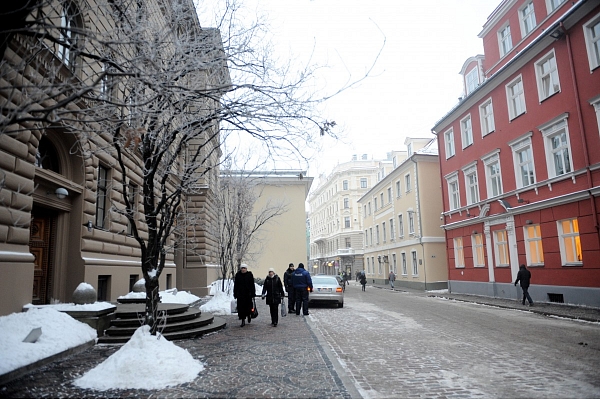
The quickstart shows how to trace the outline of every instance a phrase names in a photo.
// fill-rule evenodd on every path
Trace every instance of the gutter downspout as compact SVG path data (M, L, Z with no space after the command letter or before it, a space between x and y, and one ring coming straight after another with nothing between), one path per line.
M560 27L565 34L565 37L569 58L572 83L575 94L575 100L577 112L578 122L580 126L580 134L582 143L584 150L584 159L586 170L586 175L588 183L588 189L594 187L593 180L590 169L589 147L586 138L585 130L584 126L578 86L574 68L574 62L569 33L566 30L562 21L560 21ZM598 241L600 245L600 225L598 219L598 215L595 202L595 199L590 190L587 190L590 196L590 200L594 222L597 233Z
M422 227L422 223L419 197L418 192L420 189L418 174L418 163L414 159L414 155L409 158L415 165L415 179L417 187L416 186L415 194L416 206L419 218L418 223L419 221L419 242L422 248L423 261L424 281L424 290L427 291L426 263L425 251L424 246L422 239L422 234L423 232Z
M439 148L439 143L440 143L438 134L435 130L431 129L431 133L435 135L438 141L438 161L440 180L441 185L442 211L441 219L443 223L442 224L444 231L444 235L445 241L447 270L448 276L447 284L449 293L452 293L451 289L450 270L450 264L449 260L450 254L448 250L448 235L447 230L444 226L446 225L446 218L444 214L444 210L446 202L445 193L443 188L443 184L444 178L442 174L442 165L441 158Z

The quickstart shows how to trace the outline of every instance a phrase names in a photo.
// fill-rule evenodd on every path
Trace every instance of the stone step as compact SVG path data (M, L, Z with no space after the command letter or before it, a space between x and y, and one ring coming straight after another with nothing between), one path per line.
M179 322L190 320L198 317L201 315L201 311L197 308L191 308L182 313L169 315L168 316L168 323ZM140 318L143 322L143 314L138 318L121 318L115 319L111 321L111 326L118 327L134 327L136 328L140 326Z
M117 308L115 312L115 317L122 319L135 319L139 317L137 316L143 317L145 314L145 304L137 304L117 304ZM169 315L180 314L185 312L189 309L189 305L185 304L173 303L158 303L158 312L165 311Z
M217 317L213 317L212 323L199 327L175 332L165 333L163 331L163 336L169 340L174 340L187 339L199 336L217 331L226 327L226 322L223 318ZM103 336L98 339L98 344L106 344L108 345L113 344L117 345L126 343L132 336L122 335L124 336Z
M210 324L213 319L213 314L204 313L198 317L193 319L177 322L170 322L167 317L167 323L163 330L163 333L168 333L187 330L196 328ZM139 321L136 326L117 326L111 325L111 327L105 330L105 336L131 336L140 325Z

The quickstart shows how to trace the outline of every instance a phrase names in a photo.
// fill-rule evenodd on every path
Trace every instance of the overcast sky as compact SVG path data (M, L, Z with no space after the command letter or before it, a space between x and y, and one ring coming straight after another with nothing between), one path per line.
M296 162L278 167L308 169L309 175L317 178L320 173L329 174L335 165L350 160L353 154L368 153L369 157L382 158L391 150L403 150L405 137L433 137L430 131L434 124L456 104L462 92L461 80L458 74L464 62L468 57L483 53L482 41L477 36L492 11L500 4L500 0L259 0L258 8L269 16L277 52L285 59L292 52L294 59L308 58L314 51L313 60L329 68L322 70L320 85L326 85L325 90L333 91L350 81L359 79L373 63L385 40L385 46L369 78L353 88L328 101L324 111L324 117L337 122L345 139L341 142L323 139L323 151L308 166ZM201 24L210 25L200 12Z

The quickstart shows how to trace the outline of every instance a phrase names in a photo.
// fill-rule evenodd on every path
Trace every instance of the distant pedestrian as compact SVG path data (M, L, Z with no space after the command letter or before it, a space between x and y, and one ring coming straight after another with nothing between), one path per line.
M360 282L362 286L362 291L366 291L366 285L367 281L366 276L365 274L361 274L360 277Z
M270 308L271 320L272 320L271 324L276 327L278 323L279 309L279 304L281 304L281 300L284 296L284 292L282 283L279 277L275 272L273 268L269 268L268 276L266 278L263 285L262 296L263 300L266 296L266 303Z
M522 289L523 295L522 304L525 305L526 298L530 306L533 306L533 302L528 292L528 289L530 285L531 276L531 272L528 270L524 264L521 264L519 268L520 268L514 283L515 287L519 281Z
M296 305L295 309L296 315L300 315L300 308L302 307L303 315L309 315L308 308L309 294L309 290L312 291L313 287L312 280L309 272L304 269L303 263L299 263L298 268L294 272L292 279L292 283L294 288L295 294L295 299Z
M249 324L251 321L251 314L253 306L253 299L255 296L255 286L253 274L248 270L246 265L242 264L240 271L237 272L234 279L234 287L233 294L237 301L238 317L241 321L241 327L245 326L245 319L247 318Z
M294 288L292 284L292 276L294 272L294 264L290 263L287 270L284 273L284 286L288 296L288 313L295 313L295 303Z
M396 276L393 270L390 270L390 272L388 278L389 281L392 289L394 289L394 282L396 278Z

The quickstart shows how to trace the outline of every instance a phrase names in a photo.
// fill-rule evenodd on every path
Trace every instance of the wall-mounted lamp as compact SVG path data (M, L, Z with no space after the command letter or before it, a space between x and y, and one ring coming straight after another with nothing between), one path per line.
M529 225L533 224L533 221L531 220L527 220L526 219L525 224Z
M565 33L562 27L558 27L557 29L550 34L550 36L556 40L560 39L561 38L565 35Z
M93 228L93 224L91 220L88 220L88 222L82 225L85 226L87 228L88 232L91 232Z
M63 199L67 197L69 194L69 193L66 188L58 187L54 192L55 196L59 199ZM52 193L51 191L47 191L46 193L47 195L51 195Z

